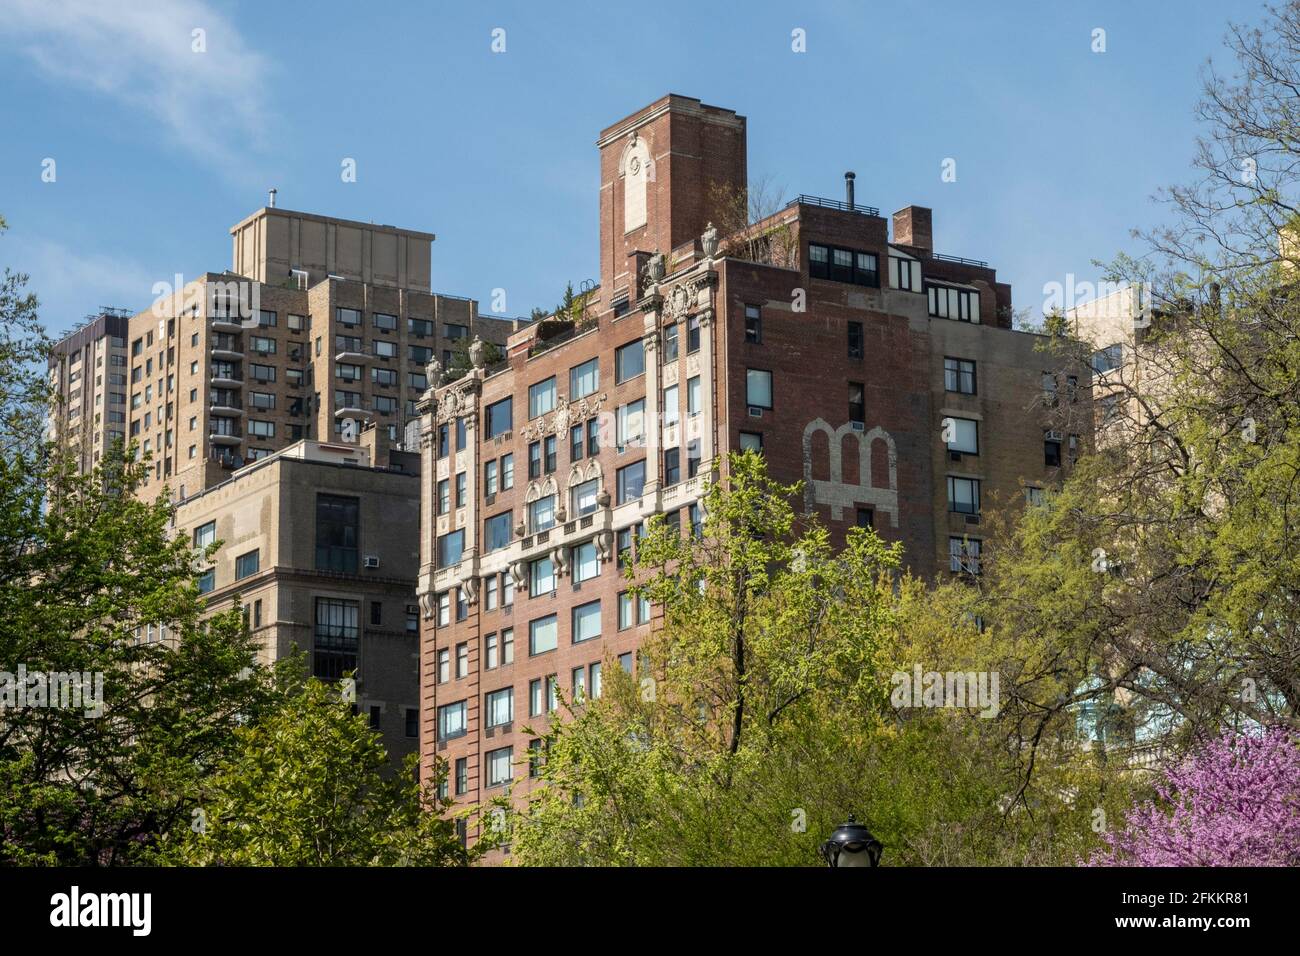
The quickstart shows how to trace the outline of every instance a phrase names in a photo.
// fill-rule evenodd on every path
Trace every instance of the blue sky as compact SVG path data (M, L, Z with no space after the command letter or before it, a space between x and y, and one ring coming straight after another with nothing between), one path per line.
M0 0L0 211L12 227L0 240L0 265L30 273L48 328L59 333L102 304L144 309L156 284L230 266L229 226L262 205L274 184L282 207L432 231L434 290L489 300L502 287L512 316L555 303L565 284L597 275L598 130L670 91L734 109L748 118L749 172L785 193L842 197L844 169L856 170L858 201L890 212L910 203L934 208L936 251L988 260L1013 287L1014 305L1038 310L1045 283L1097 277L1091 262L1134 247L1129 229L1154 223L1165 213L1150 198L1159 186L1188 179L1199 71L1210 55L1220 59L1227 20L1259 21L1257 2L955 2L641 3L283 3L212 0L68 1ZM342 159L356 159L357 182L341 181ZM940 181L944 159L956 159L957 182ZM790 49L794 29L806 31L806 53ZM490 49L495 28L505 29L505 53ZM205 30L206 53L193 52L193 29ZM1105 29L1105 53L1091 51L1095 28ZM44 160L54 159L55 182L42 182Z

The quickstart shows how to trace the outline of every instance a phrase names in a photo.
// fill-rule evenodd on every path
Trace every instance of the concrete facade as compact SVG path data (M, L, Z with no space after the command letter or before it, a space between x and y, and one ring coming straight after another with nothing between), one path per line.
M226 480L178 504L175 530L198 548L211 539L221 544L201 582L212 613L241 606L251 632L260 639L262 663L269 664L299 648L306 653L310 673L332 681L347 671L355 671L357 708L380 733L394 762L416 750L418 620L414 571L418 558L418 455L389 450L373 426L353 445L304 440L233 472ZM352 526L352 533L331 534L340 524ZM338 504L348 509L339 522Z

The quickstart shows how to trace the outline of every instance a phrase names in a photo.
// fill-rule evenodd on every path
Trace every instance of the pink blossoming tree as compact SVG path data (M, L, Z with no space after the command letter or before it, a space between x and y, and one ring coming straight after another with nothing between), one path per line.
M1136 805L1128 812L1122 831L1103 835L1107 848L1093 854L1088 865L1118 866L1300 866L1300 748L1292 731L1276 728L1264 733L1252 735L1229 734L1198 750L1178 767L1165 770L1156 786L1157 800Z

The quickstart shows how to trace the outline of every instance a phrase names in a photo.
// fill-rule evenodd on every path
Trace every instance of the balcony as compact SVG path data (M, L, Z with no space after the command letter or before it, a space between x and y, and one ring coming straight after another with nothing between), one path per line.
M336 362L343 362L350 363L366 361L374 357L372 353L366 350L363 343L359 340L352 341L345 337L336 337L336 341L334 358Z
M212 415L239 417L243 415L242 402L237 394L221 390L215 390L210 401L209 410Z
M219 334L214 336L211 345L210 354L214 359L230 361L237 361L242 360L244 356L239 339L231 335Z
M228 418L215 418L209 424L209 438L212 443L218 445L239 445L242 441L242 428Z
M226 449L214 448L209 451L208 459L224 469L231 470L237 469L243 466L244 462L243 457Z
M243 330L242 321L239 316L218 313L211 316L210 321L210 325L213 330L220 332L238 332Z
M211 371L210 384L216 388L229 389L238 389L243 387L242 374L240 368L214 364Z
M359 402L348 402L340 405L335 412L335 418L346 418L373 417L375 412L371 403Z

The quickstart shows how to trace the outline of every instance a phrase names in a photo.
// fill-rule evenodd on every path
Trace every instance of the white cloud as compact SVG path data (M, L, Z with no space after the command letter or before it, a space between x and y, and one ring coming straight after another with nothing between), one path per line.
M159 281L172 281L172 276L153 275L137 262L112 255L79 253L56 241L32 237L9 253L17 259L10 266L11 271L29 274L27 290L35 293L40 301L39 314L43 325L56 338L83 318L103 306L125 307L135 313L153 302L152 287Z
M269 122L266 95L269 61L249 46L232 23L201 0L134 0L128 3L110 3L103 0L0 0L0 37L7 36L49 79L108 96L159 121L171 136L185 148L236 176L244 174L250 147L256 148L264 139ZM194 52L194 31L202 30L207 52Z

